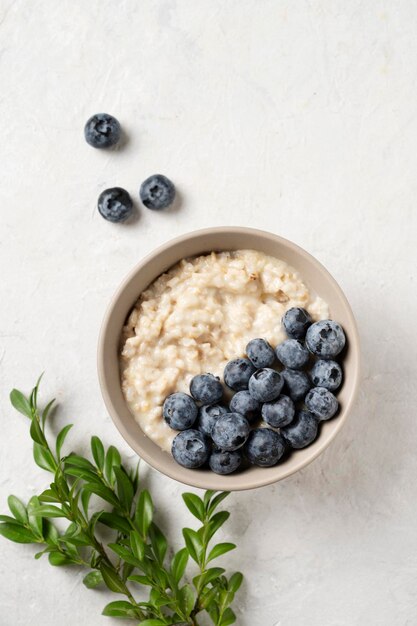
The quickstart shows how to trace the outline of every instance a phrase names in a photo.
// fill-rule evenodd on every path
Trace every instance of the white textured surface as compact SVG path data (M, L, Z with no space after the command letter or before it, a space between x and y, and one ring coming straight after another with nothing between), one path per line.
M95 365L96 334L107 302L121 278L141 256L163 241L197 227L226 224L255 225L291 238L317 256L337 278L355 309L362 336L364 362L361 395L348 425L328 451L304 471L276 486L230 497L233 515L225 533L240 545L227 564L246 573L246 582L237 606L241 626L403 626L417 623L417 473L415 396L417 183L416 118L417 81L416 3L379 1L179 0L166 1L0 0L0 203L1 324L0 329L0 502L11 492L26 499L49 478L33 467L26 421L9 409L7 394L14 384L28 390L40 371L46 369L43 397L56 393L63 407L57 418L76 422L70 445L82 448L94 431L129 452L106 414L98 389ZM84 589L75 570L51 568L46 561L34 561L32 548L1 541L0 625L87 626L112 622L99 616L107 594ZM95 211L96 196L105 186L121 185L135 194L141 181L156 170L171 176L184 198L179 210L162 214L141 210L139 219L129 227L107 224ZM81 129L88 115L105 110L118 116L130 139L121 151L97 152L84 143ZM163 516L174 532L190 518L171 504L183 488L153 472L145 472Z

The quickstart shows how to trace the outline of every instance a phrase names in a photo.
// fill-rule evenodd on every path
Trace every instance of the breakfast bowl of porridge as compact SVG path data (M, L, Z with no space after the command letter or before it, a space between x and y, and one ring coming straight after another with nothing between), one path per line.
M192 232L168 242L143 259L125 279L115 294L105 315L99 338L98 359L99 380L106 407L121 434L140 457L163 473L181 482L205 489L236 490L253 488L273 483L299 470L318 456L331 442L348 418L358 386L359 368L359 343L356 325L351 309L341 289L323 266L298 246L273 234L248 228L222 227Z

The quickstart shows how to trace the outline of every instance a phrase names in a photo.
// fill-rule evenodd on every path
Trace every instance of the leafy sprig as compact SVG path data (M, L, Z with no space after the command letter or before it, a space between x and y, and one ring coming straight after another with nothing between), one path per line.
M242 575L238 571L228 578L223 567L212 567L212 561L236 547L231 543L212 544L213 537L229 517L229 513L217 509L228 493L207 491L202 499L194 493L183 493L183 499L188 509L202 525L197 529L183 528L184 547L174 553L169 547L165 535L154 520L154 505L149 491L140 488L138 469L130 470L123 464L119 451L112 445L106 450L101 440L94 435L91 440L92 461L74 452L62 456L62 449L72 425L68 424L59 433L52 448L47 438L45 426L54 406L54 399L41 410L37 407L40 378L28 398L15 388L9 396L15 409L29 418L35 464L54 475L48 488L25 504L14 495L9 496L8 503L11 515L0 515L0 534L13 542L38 544L42 549L35 554L35 559L46 555L53 566L74 565L90 569L83 579L85 587L92 589L104 584L112 592L122 595L124 599L111 602L102 610L104 615L134 620L141 626L198 625L198 615L206 610L215 626L228 626L237 620L230 605L242 582ZM190 557L199 572L190 580L186 572ZM111 540L104 541L100 530L103 525L111 530ZM65 530L59 530L53 518L61 518L67 522ZM94 509L90 500L94 494L96 503L105 502L108 509L101 507ZM139 600L134 597L145 590L149 591L147 600Z

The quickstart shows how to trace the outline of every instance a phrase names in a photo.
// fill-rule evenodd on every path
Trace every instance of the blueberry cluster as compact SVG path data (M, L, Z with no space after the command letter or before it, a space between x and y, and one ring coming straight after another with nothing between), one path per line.
M121 141L122 133L120 124L114 116L104 113L98 113L88 119L84 128L84 137L88 144L96 149L110 148L115 146ZM144 206L152 210L162 210L170 206L174 201L176 193L174 184L166 177L160 174L156 174L147 178L141 185L139 191L139 197ZM125 222L133 213L133 203L129 194L124 188L114 187L104 190L100 195L98 201L98 211L103 218L114 223Z
M237 470L244 460L261 467L270 467L277 463L288 449L301 449L312 443L317 438L319 422L334 417L339 407L334 393L342 383L342 369L334 359L342 352L346 341L343 329L337 322L326 320L313 323L307 310L293 307L285 313L282 322L288 338L274 349L266 340L259 338L251 340L246 348L246 358L237 358L226 364L223 381L234 394L227 408L223 403L224 389L219 379L212 374L195 375L190 384L190 395L180 392L169 395L163 404L163 416L169 426L179 431L172 444L172 455L179 464L188 468L198 468L208 463L211 470L219 474L228 474ZM261 427L254 427L261 420Z

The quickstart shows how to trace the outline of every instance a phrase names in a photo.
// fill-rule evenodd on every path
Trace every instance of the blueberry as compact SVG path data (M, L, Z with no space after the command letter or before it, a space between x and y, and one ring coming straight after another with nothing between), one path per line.
M344 348L346 340L344 332L340 325L332 320L323 320L313 324L308 330L306 336L306 344L310 352L324 359L331 359L338 355Z
M198 429L204 434L209 437L211 437L213 427L218 418L228 412L227 408L223 406L219 405L212 405L208 406L204 406L200 407L199 412L198 419L196 424Z
M236 391L244 390L248 388L249 379L255 371L255 368L249 360L245 358L237 358L227 363L224 372L224 380L226 385L230 388Z
M270 344L264 339L260 338L257 338L252 340L247 344L246 349L246 353L249 359L256 368L263 368L272 366L275 360L275 356L274 351Z
M285 452L285 441L279 434L272 430L267 428L258 428L252 430L245 446L245 455L252 464L263 467L269 467L275 465Z
M220 417L213 426L212 435L213 442L220 450L227 451L233 451L243 446L250 432L250 425L246 418L237 413L229 413Z
M285 382L285 389L287 393L294 402L302 400L305 396L311 387L311 382L307 373L302 371L286 368L281 373Z
M308 411L300 410L296 415L293 421L286 427L281 429L281 434L291 447L295 449L300 449L306 447L315 440L318 430L318 423L316 418Z
M267 424L273 427L278 428L284 427L290 423L294 417L295 411L294 402L288 396L280 395L277 399L271 402L264 403L262 406L262 417Z
M264 368L256 371L249 380L249 392L254 398L260 402L268 402L277 398L281 392L284 382L280 373L270 368Z
M174 458L177 463L187 468L193 469L202 466L208 459L210 452L210 445L206 438L199 430L189 429L177 434L173 441L171 451Z
M247 390L243 390L236 393L233 397L230 403L230 408L231 412L235 412L240 414L250 421L251 421L260 415L260 404Z
M190 391L192 396L195 400L204 404L216 404L222 399L223 393L223 387L218 377L216 377L212 374L201 374L196 376L191 380L190 387Z
M173 203L176 191L173 183L166 177L160 174L156 174L146 179L141 185L139 193L141 201L148 209L159 210L165 209Z
M311 378L314 385L318 387L323 387L331 391L335 391L341 384L342 380L342 370L340 366L336 361L319 359L314 364L310 372Z
M198 409L193 399L188 395L182 392L178 392L170 395L165 399L163 406L163 416L166 422L171 428L181 431L192 427L197 417Z
M305 309L298 307L293 307L286 311L282 320L286 333L290 338L299 339L304 339L308 328L311 325L312 321L310 314Z
M211 455L209 459L209 465L212 471L218 474L224 475L229 474L236 471L239 467L241 463L242 459L241 453L238 451L214 451Z
M302 369L308 362L310 355L307 349L299 340L293 339L288 339L277 346L276 351L277 359L286 367L294 369Z
M128 219L132 213L133 209L133 204L130 196L127 191L118 187L105 189L100 195L98 199L98 210L103 218L114 223L122 222Z
M338 401L331 391L321 387L315 387L309 391L305 399L305 406L320 420L327 420L333 417L336 413L338 409Z
M93 147L98 148L107 148L117 144L121 136L121 128L119 123L116 118L108 114L100 113L89 118L84 127L84 133L87 143Z

